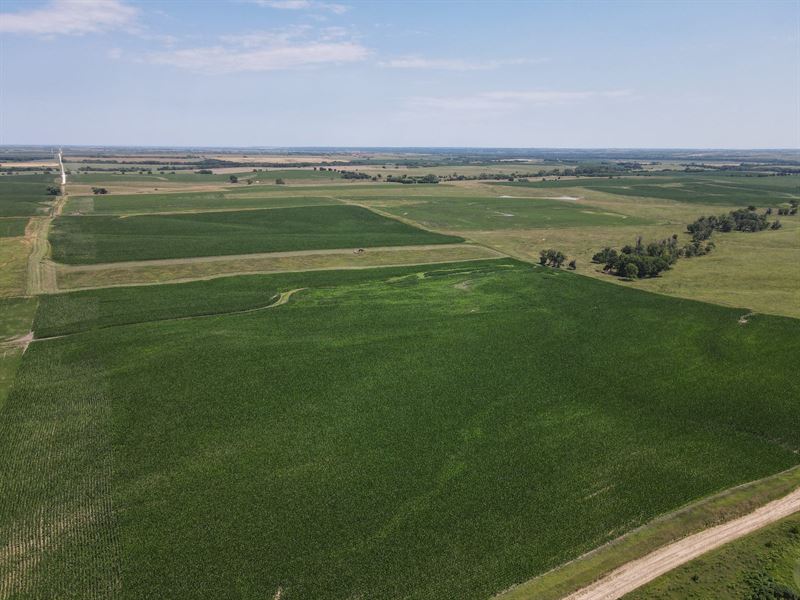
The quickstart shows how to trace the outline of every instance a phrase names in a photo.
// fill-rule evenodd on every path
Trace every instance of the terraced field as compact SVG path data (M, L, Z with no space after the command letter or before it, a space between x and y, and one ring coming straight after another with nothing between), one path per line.
M741 311L621 288L576 275L503 259L438 266L246 277L168 286L93 291L45 298L36 317L36 335L67 335L31 344L0 419L0 480L0 528L6 574L0 594L39 597L112 596L116 598L274 598L484 598L563 562L687 501L800 463L800 388L793 374L800 345L800 321L759 315L740 325ZM276 293L300 288L286 305L241 313L274 302Z
M67 216L56 219L50 236L54 260L68 264L86 264L125 261L242 254L249 253L365 247L460 243L463 238L442 235L422 230L356 206L314 206L268 210L199 213L189 214L135 216L124 218L106 216L86 217Z

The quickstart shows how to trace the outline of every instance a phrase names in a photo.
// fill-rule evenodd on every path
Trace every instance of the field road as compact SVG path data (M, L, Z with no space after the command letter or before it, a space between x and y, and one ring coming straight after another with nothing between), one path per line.
M48 239L50 227L54 218L60 215L66 202L66 174L62 159L62 153L60 149L58 155L61 172L61 193L56 198L47 216L39 217L33 217L30 221L26 232L31 244L31 251L28 258L27 277L27 294L32 296L43 293L53 293L57 291L55 266L48 258L50 251Z
M59 164L61 172L61 185L62 187L66 185L66 174L63 163L62 156L63 153L61 149L59 149L58 156Z
M616 600L675 568L725 544L747 535L767 525L800 511L800 488L786 496L765 505L749 514L684 538L620 567L591 585L564 598L564 600Z

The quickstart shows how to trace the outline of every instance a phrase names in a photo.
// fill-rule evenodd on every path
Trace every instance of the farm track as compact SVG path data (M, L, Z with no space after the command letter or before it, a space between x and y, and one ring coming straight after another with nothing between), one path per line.
M61 155L59 151L59 163L61 170L60 194L53 203L47 216L31 218L25 236L30 240L31 248L28 260L26 293L30 296L46 293L53 293L57 291L56 269L53 263L49 260L50 248L48 237L53 220L62 214L63 208L67 201L66 186L66 175Z
M800 511L800 488L782 498L773 501L744 516L710 528L672 543L618 568L590 586L566 596L563 600L615 600L668 572L708 552Z

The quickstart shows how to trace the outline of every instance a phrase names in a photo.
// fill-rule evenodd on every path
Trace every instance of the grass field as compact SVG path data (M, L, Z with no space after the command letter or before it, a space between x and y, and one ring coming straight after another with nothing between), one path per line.
M170 262L166 264L160 261L148 261L144 264L112 263L100 268L96 265L75 266L57 265L57 286L60 290L140 284L152 284L246 274L331 269L353 269L370 267L433 263L494 258L499 254L482 246L460 243L448 245L369 248L363 254L354 254L352 250L312 252L299 254L283 255L273 253L244 255Z
M259 208L276 208L338 204L337 200L329 197L301 196L279 197L261 194L256 190L244 190L240 191L155 194L141 194L79 197L70 197L63 212L68 215L74 212L85 214L130 214L208 210Z
M590 178L504 183L496 184L514 187L553 189L582 187L589 190L606 192L624 196L633 196L641 198L653 198L703 204L736 205L744 206L752 204L758 207L776 206L791 199L800 199L800 176L770 177L744 177L740 175L725 176L718 174L677 174L668 176L626 177L612 179Z
M30 247L25 238L15 237L0 237L0 298L23 295L26 290L27 259Z
M640 224L646 221L623 214L563 200L525 198L481 197L444 197L439 196L428 199L416 199L397 206L384 208L387 212L416 221L430 228L449 230L487 230L533 228L585 227L600 226L609 227ZM370 198L358 199L368 203Z
M695 560L659 578L637 591L624 596L625 600L683 600L688 598L700 600L718 600L723 589L727 600L750 600L754 598L777 599L791 598L789 591L800 597L800 513L768 527ZM781 587L784 595L778 595Z
M636 291L505 260L352 272L262 276L153 288L96 291L45 300L37 319L37 333L84 331L67 337L32 343L0 418L0 478L12 484L0 488L0 531L12 568L1 592L39 597L86 597L108 590L117 598L272 598L280 588L283 598L483 598L557 565L690 500L800 463L800 418L795 363L800 344L800 321L758 315L742 326L736 310ZM159 319L257 306L276 291L299 289L287 305L243 314L113 325L152 316ZM54 532L46 541L35 534L43 527Z
M0 179L0 217L27 216L44 212L47 207L46 203L52 201L53 197L47 195L47 187L55 184L55 175L2 175Z
M81 264L281 251L447 243L460 242L461 238L424 231L355 206L315 206L267 210L201 213L178 215L151 215L123 218L102 216L90 217L67 216L56 219L50 236L54 260L69 264Z

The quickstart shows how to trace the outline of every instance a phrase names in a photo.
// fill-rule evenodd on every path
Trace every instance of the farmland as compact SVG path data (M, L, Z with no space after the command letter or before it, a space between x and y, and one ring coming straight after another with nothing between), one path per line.
M137 260L334 248L449 243L460 242L460 238L423 231L354 206L317 206L275 209L268 211L246 211L166 215L133 216L125 219L114 217L61 217L55 221L51 238L54 260L70 264L83 264Z
M723 176L717 175L676 174L667 177L654 175L648 177L583 180L569 179L553 181L508 183L500 185L538 189L554 189L574 187L584 187L591 190L641 198L653 198L703 204L715 204L727 206L733 204L746 205L769 206L764 202L783 202L793 199L800 199L800 176L774 177L744 177L736 175Z
M53 199L47 193L47 188L54 184L54 175L16 175L14 176L0 176L0 217L30 216L46 211L46 203Z
M35 211L0 218L0 260L0 398L0 559L0 597L129 598L487 598L522 583L502 597L555 600L623 562L718 521L746 512L796 487L800 450L799 386L792 374L800 345L798 216L781 215L780 230L716 233L711 255L681 260L658 278L630 280L610 276L590 259L599 248L670 238L689 243L688 222L748 205L786 211L797 194L798 177L679 172L679 161L611 178L563 176L575 163L500 164L481 159L458 165L405 155L325 156L378 179L355 181L311 168L220 167L211 174L157 171L169 153L152 157L154 174L92 172L91 156L67 164L90 172L69 175L65 196L49 196L50 174L3 176L10 207L30 198ZM573 271L536 265L544 248L557 248L577 262ZM547 170L545 180L499 181L522 171ZM387 173L425 182L432 172L439 183L387 183ZM609 552L566 563L612 540ZM685 578L662 586L658 590L687 590ZM585 169L612 168L602 161L582 163ZM774 554L793 549L781 541Z
M98 590L120 573L118 597L143 597L168 591L171 598L260 597L281 588L285 598L379 596L481 598L556 565L686 501L797 464L800 445L796 384L786 378L798 349L798 321L759 315L742 328L739 311L634 291L507 260L417 268L250 277L159 287L93 291L47 299L36 319L36 334L80 333L31 345L5 408L2 434L3 478L25 471L29 485L3 489L1 516L11 541L27 539L35 514L63 524L58 545L38 549L41 561L24 571L30 591L60 596L68 589ZM178 317L258 307L281 291L304 288L279 308L196 319ZM653 348L660 360L641 361L641 348ZM114 450L115 466L91 459ZM92 576L76 581L68 574L84 572ZM619 365L636 365L634 376Z
M133 214L175 212L189 212L207 210L261 208L278 208L338 204L337 200L327 196L274 196L246 189L227 192L204 192L159 194L155 193L145 194L115 195L96 197L71 197L65 208L65 214L78 212L84 214Z

